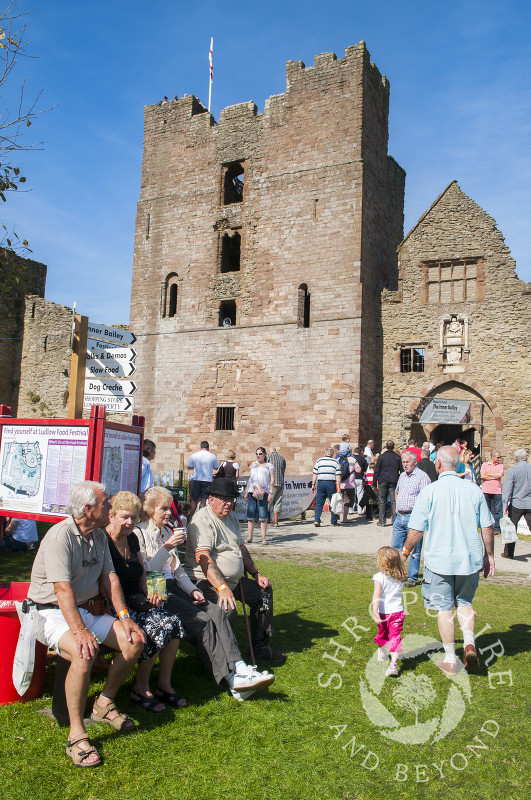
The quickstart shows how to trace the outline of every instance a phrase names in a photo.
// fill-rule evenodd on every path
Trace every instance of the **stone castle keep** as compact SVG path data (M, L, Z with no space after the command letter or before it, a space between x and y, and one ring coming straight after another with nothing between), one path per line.
M156 471L174 468L206 438L219 456L232 447L243 467L254 458L255 447L273 442L286 457L290 474L306 474L325 447L349 431L353 443L393 438L398 445L411 435L450 443L458 434L477 445L482 425L484 455L496 446L511 464L516 447L531 449L529 401L531 394L531 285L518 280L513 259L494 220L452 181L404 239L403 214L405 172L387 153L389 87L361 41L338 60L332 52L315 56L314 66L288 61L285 93L268 98L262 115L252 101L225 108L217 122L193 95L145 109L144 159L135 235L130 327L137 337L135 412L146 416L146 435L157 442ZM3 294L5 339L0 344L2 402L12 405L18 417L66 416L69 387L71 310L43 299L45 266L29 261L26 297ZM470 419L464 424L424 424L419 419L430 397L471 401ZM129 415L115 415L120 422L128 422Z
M396 280L396 248L402 238L404 172L387 153L389 84L372 63L364 43L357 44L339 61L332 52L319 55L311 68L300 62L287 62L287 92L268 98L261 116L252 101L223 109L218 125L193 96L145 109L145 135L141 193L137 211L130 326L138 337L138 363L141 379L136 404L146 416L148 429L158 445L157 460L170 466L176 452L193 452L204 437L218 453L232 446L246 462L259 444L275 441L279 449L289 454L292 469L306 471L313 459L334 438L348 430L354 438L381 437L382 353L381 291Z

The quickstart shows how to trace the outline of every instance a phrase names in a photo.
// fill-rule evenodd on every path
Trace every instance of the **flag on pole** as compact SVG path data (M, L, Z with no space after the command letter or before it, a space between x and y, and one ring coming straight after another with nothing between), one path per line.
M210 113L211 103L211 93L213 78L213 36L211 39L209 53L209 97L208 110Z

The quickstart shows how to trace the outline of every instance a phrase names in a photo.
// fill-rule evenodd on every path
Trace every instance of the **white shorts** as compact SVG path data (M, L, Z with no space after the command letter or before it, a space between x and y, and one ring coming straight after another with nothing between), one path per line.
M70 629L60 609L39 609L40 623L37 638L51 649L59 651L58 645L61 638ZM107 614L99 616L94 615L85 609L79 608L79 612L87 629L91 632L99 643L102 643L107 637L115 621L115 618Z

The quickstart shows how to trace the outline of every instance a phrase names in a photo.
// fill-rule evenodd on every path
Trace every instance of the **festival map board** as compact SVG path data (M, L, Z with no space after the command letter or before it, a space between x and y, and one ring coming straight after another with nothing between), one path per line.
M33 424L27 420L28 424L3 424L0 451L0 508L5 511L42 515L67 515L67 511L71 486L85 479L89 436L88 425L60 424Z
M132 426L106 421L105 405L93 404L90 419L25 419L11 418L9 407L0 405L0 517L13 516L47 522L58 522L68 515L70 493L73 486L82 480L105 481L109 496L124 488L137 494L140 485L144 424L143 416L133 415Z

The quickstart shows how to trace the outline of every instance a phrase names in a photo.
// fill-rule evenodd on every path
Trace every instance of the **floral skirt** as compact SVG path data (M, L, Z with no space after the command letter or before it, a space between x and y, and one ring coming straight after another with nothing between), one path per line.
M154 607L145 611L130 611L130 615L134 622L146 632L147 640L138 662L147 661L169 644L172 639L183 638L185 634L184 628L178 615L154 606Z

